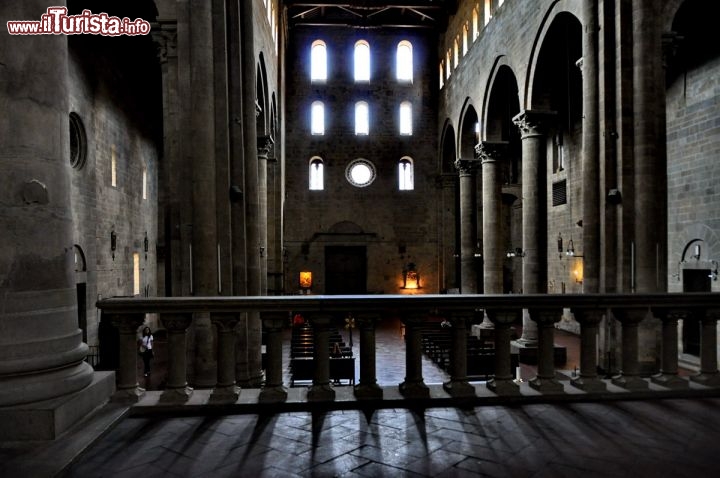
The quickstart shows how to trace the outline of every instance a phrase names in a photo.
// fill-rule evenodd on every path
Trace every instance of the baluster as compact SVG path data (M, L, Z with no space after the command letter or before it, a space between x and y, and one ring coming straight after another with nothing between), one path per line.
M406 333L405 337L406 345L406 374L405 381L399 384L400 393L407 398L429 398L430 394L429 389L424 382L422 372L422 337L420 328L425 322L425 314L421 316L406 316L401 319L406 327Z
M622 324L622 367L619 375L612 378L612 383L618 386L631 390L639 390L648 388L648 382L641 378L639 372L640 368L638 356L639 348L638 340L639 336L638 328L640 323L647 315L647 309L617 309L612 311Z
M377 314L356 314L360 333L360 376L358 385L354 386L354 396L359 399L382 399L383 395L383 389L377 384L376 371L376 341L375 330L380 318Z
M168 332L168 370L167 383L164 391L161 396L161 400L165 402L182 402L187 401L194 391L187 383L187 361L186 357L187 351L187 329L192 322L192 314L161 314L161 322Z
M313 327L314 337L314 349L313 353L314 365L314 370L313 385L309 387L307 395L308 401L330 401L335 399L335 391L330 384L329 361L329 329L333 318L329 315L324 315L316 314L310 318Z
M137 359L138 355L137 332L138 328L144 323L145 317L144 313L138 314L113 314L111 317L111 322L119 331L119 361L117 375L117 390L113 398L114 400L121 401L137 402L145 393L145 389L140 387L137 380Z
M286 321L287 314L283 312L277 313L272 312L262 313L262 319L266 334L266 377L265 384L262 389L259 396L259 401L272 403L283 402L287 400L288 390L283 386L282 367L282 328Z
M474 310L458 312L452 313L450 320L452 327L451 333L452 337L452 347L450 353L450 380L443 384L443 388L453 397L468 397L475 396L475 388L468 382L467 371L467 325L470 319L474 314Z
M507 309L486 309L488 316L495 326L495 358L495 376L485 384L488 389L500 395L517 395L520 393L518 384L513 381L514 377L512 372L511 355L511 333L510 329L511 325L517 321L520 316L521 310Z
M537 375L529 381L529 386L541 392L560 392L564 391L563 385L555 378L554 355L554 324L560 320L562 313L562 309L533 309L529 311L532 319L538 324L538 358Z
M689 315L688 310L669 309L657 308L653 309L654 315L662 320L662 344L661 367L660 373L651 377L651 382L673 389L683 389L689 387L689 382L683 379L678 376L678 320L685 320Z
M599 324L602 319L602 314L600 310L594 309L587 310L581 309L573 310L576 319L581 325L580 362L580 372L579 376L571 379L571 384L577 388L589 392L596 392L605 391L607 387L606 383L597 377L597 337Z
M212 324L216 327L218 336L217 365L217 373L218 381L214 388L210 398L211 401L217 403L232 403L236 402L240 394L240 387L237 386L235 378L235 347L236 341L235 328L239 322L239 314L215 313L211 313L210 319Z
M709 387L715 387L720 386L720 375L718 372L717 349L717 322L720 317L720 309L710 309L705 312L701 319L701 367L700 374L691 376L691 380Z

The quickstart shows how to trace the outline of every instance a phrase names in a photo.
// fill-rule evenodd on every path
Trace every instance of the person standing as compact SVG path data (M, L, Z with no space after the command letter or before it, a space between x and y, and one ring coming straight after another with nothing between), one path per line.
M143 330L139 345L139 353L143 359L144 367L144 376L147 377L150 375L150 362L154 355L153 352L153 336L150 328L146 326Z

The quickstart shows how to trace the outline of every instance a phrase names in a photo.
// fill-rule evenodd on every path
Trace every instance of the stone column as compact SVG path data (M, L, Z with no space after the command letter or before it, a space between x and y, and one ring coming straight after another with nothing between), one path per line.
M383 389L377 384L376 371L376 338L375 333L376 325L380 319L377 314L356 314L360 333L360 376L358 385L355 386L354 392L356 399L382 399L383 395Z
M514 377L512 369L510 339L511 335L510 330L511 325L517 320L519 313L519 309L486 309L486 313L495 326L495 374L493 378L487 382L487 388L499 395L515 395L519 394L519 385L513 381Z
M266 377L265 384L260 392L259 401L265 403L286 402L288 393L287 388L283 385L282 348L282 328L288 319L286 313L263 313L262 316L263 325L266 332Z
M546 292L545 280L547 264L546 241L545 153L546 149L546 132L550 123L554 122L555 112L526 110L514 117L513 122L520 128L522 143L522 234L523 262L522 293L527 294L542 293ZM537 339L537 326L524 311L523 316L523 331L518 346L535 346Z
M538 345L538 352L537 375L529 381L529 386L544 393L562 392L564 389L563 385L555 378L554 357L554 324L561 319L562 309L534 309L529 312L538 325L539 336Z
M0 125L0 237L0 407L31 403L58 397L66 397L87 387L93 381L93 370L84 360L88 350L78 326L76 292L73 271L73 232L71 203L68 89L68 62L67 35L9 36L6 29L0 41L1 75L0 101L4 115ZM47 1L32 0L25 2L3 2L0 7L3 29L7 20L39 20L48 7ZM109 231L103 233L102 244L109 244ZM51 5L63 6L66 2L62 0Z
M314 346L313 355L315 371L314 369L313 385L309 389L307 395L308 401L331 401L335 399L335 391L330 384L329 353L329 329L331 325L332 317L329 315L316 315L310 318L312 324L314 335Z
M404 381L399 386L400 393L407 398L430 398L429 389L424 382L422 372L422 337L420 328L425 322L425 316L406 316L401 319L405 325L406 359L406 376Z
M598 0L584 0L583 5L583 12L585 20L585 28L583 34L583 57L580 64L583 80L582 161L582 193L583 249L584 253L583 264L584 271L583 293L599 293L600 275L600 178L599 173L600 169L599 110L599 98L598 7Z
M211 320L217 331L218 343L218 356L217 360L218 368L218 381L214 388L210 398L212 402L219 403L232 403L236 402L240 394L240 388L236 385L235 374L235 354L236 336L234 331L239 321L239 314L235 313L211 313Z
M476 192L476 173L481 161L474 159L459 159L454 163L459 172L460 221L460 262L461 276L460 291L464 294L474 294L478 292L477 275L475 254L477 241Z
M450 322L452 326L451 334L452 336L452 347L450 351L450 380L444 383L443 387L447 393L454 397L470 397L475 396L475 388L468 382L467 371L467 325L474 314L474 310L469 310L465 312L455 312L451 314Z
M242 67L242 113L244 148L244 191L246 235L246 258L247 296L262 296L262 272L260 247L264 247L261 241L260 196L259 185L258 136L256 120L259 113L256 98L256 72L257 56L255 50L253 2L241 2L240 19ZM243 374L242 386L253 387L259 386L262 380L261 361L261 334L262 326L259 312L248 312L244 330L244 352L247 366Z
M437 205L437 214L440 219L441 239L438 245L438 252L440 259L440 269L441 273L440 280L440 289L443 290L457 286L456 281L456 254L460 253L456 249L456 230L455 215L457 214L455 202L458 178L455 174L443 173L437 179L437 187L441 198Z
M711 387L715 387L720 386L720 374L718 371L717 348L717 322L720 317L720 309L711 309L706 311L704 315L701 319L701 361L700 374L689 377L693 381Z
M688 388L689 384L687 380L683 379L678 376L678 319L685 320L690 314L685 310L654 308L653 312L655 316L662 320L662 349L660 373L651 377L651 381L669 388L676 389L681 389Z
M665 150L665 125L663 120L665 113L665 84L662 63L661 34L657 29L659 11L656 0L637 0L632 2L633 36L633 105L633 148L634 165L633 172L635 200L634 205L634 235L635 277L634 292L660 292L666 290L666 280L665 265L667 233L666 187L667 181Z
M258 213L259 225L260 249L260 295L267 295L268 263L269 248L268 247L268 186L267 182L268 176L268 158L274 143L272 136L262 136L258 138L258 185L259 207Z
M501 242L501 186L499 176L499 166L507 149L508 142L491 142L483 141L476 146L476 154L482 164L482 196L483 238L484 294L503 294L503 260L505 256Z
M216 184L214 98L212 3L204 0L190 0L190 66L192 73L190 77L190 95L187 121L192 170L192 221L192 246L193 294L197 296L214 296L218 294L217 264ZM213 331L208 313L197 313L193 321L194 343L195 348L194 383L197 387L206 388L213 387L217 381Z
M187 385L187 330L192 321L192 314L187 314L167 315L163 314L161 317L161 322L168 332L168 368L167 383L164 391L161 400L165 402L180 403L187 401L193 393L193 389Z
M600 310L592 309L588 310L580 309L575 309L573 312L577 321L581 324L580 362L580 372L579 376L571 379L571 384L577 388L590 392L597 392L606 390L607 386L597 375L597 337L599 324L602 319L602 314Z
M639 331L638 333L639 324L647 314L647 309L617 309L613 311L622 325L622 367L620 375L612 378L612 383L621 387L631 390L642 390L648 388L648 383L640 377L639 371L640 369L638 356L639 348Z
M138 353L137 330L144 322L145 318L145 314L132 314L128 315L115 315L111 316L111 323L118 328L119 334L118 352L119 356L117 375L117 390L113 398L118 401L124 401L135 402L145 394L145 390L139 386L137 379L137 361Z

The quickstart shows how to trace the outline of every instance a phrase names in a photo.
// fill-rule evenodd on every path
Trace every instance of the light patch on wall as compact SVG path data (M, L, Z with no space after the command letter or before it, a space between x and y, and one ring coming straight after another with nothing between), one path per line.
M147 199L147 170L144 166L142 173L142 198L143 200Z
M111 187L117 187L117 176L116 171L117 171L116 148L114 144L111 147Z
M140 253L133 253L133 295L140 295Z

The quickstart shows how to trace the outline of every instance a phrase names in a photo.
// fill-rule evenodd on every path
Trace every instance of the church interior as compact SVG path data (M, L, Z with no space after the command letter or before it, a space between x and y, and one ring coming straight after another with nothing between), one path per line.
M508 404L617 400L617 394L648 401L648 421L664 415L660 399L678 399L719 426L720 212L720 44L712 34L720 5L714 0L193 0L32 0L3 2L0 51L0 263L0 422L0 472L96 477L108 472L86 462L66 468L104 434L86 431L94 415L106 420L103 430L138 434L136 417L232 413L248 402L257 435L268 410L315 413L324 410L403 408L402 424L440 420L439 416L419 417L414 407L453 414L467 404L498 407ZM420 432L428 465L422 469L342 449L343 467L312 460L296 476L485 476L473 452L454 449L455 462L432 463L427 441L445 443L453 433ZM11 33L11 22L44 20L55 7L66 8L66 17L100 14L143 25L136 33ZM143 383L136 341L145 325L155 333L158 381ZM292 475L268 458L265 468L176 469L180 476ZM720 471L706 444L695 443L699 450L687 468L673 462L676 477ZM52 473L27 463L43 442L59 453ZM306 361L297 359L296 334L304 327L313 346ZM604 476L652 470L629 460ZM305 428L313 451L320 431L314 417ZM72 453L59 445L79 436L89 443ZM692 435L690 422L677 422L677 429ZM474 343L490 364L480 366ZM526 469L506 468L504 472L525 476ZM378 416L361 426L384 426ZM598 466L562 472L573 476ZM157 476L174 475L158 465ZM186 426L172 422L179 437ZM350 386L334 381L339 372Z

